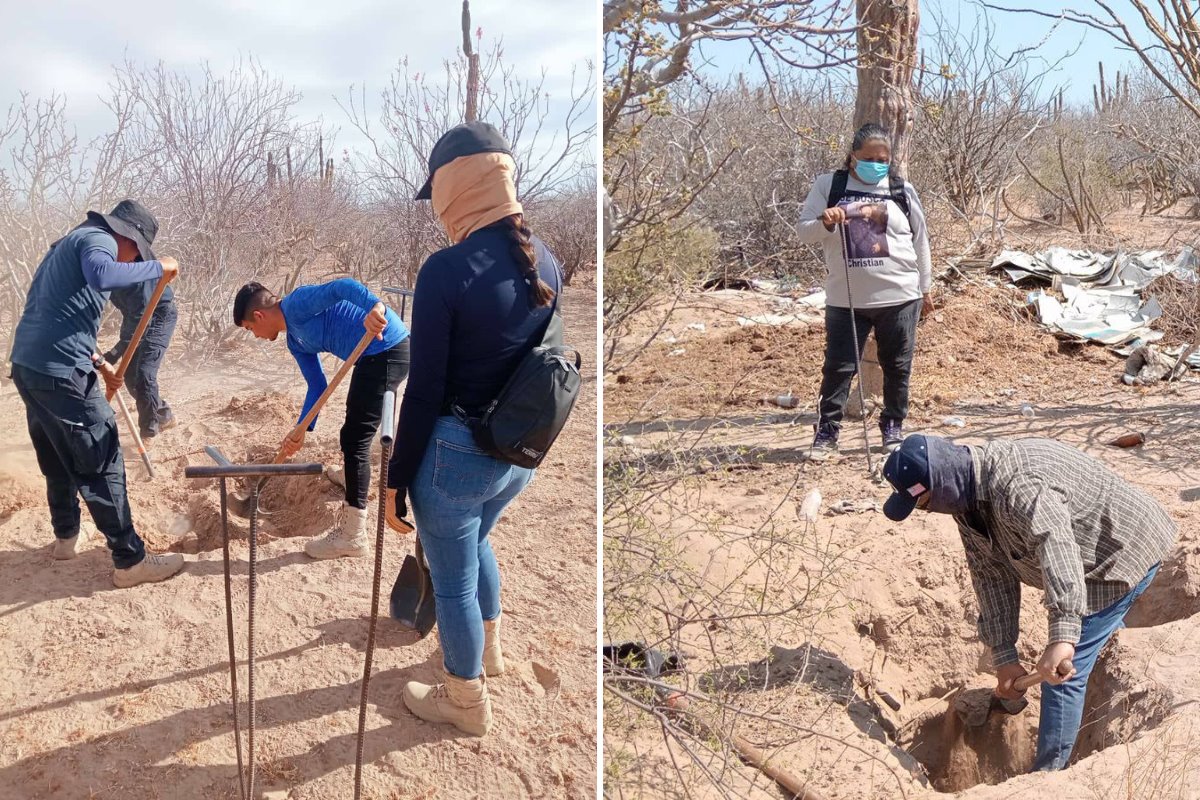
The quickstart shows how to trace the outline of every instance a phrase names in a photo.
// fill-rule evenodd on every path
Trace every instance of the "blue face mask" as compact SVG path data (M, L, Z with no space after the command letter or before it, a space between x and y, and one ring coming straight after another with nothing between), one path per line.
M856 160L855 172L858 178L867 184L877 184L887 176L890 168L889 164L860 160Z

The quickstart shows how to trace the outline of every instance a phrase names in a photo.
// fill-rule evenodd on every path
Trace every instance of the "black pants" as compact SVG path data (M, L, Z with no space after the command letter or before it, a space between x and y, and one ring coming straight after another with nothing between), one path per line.
M151 318L138 349L130 363L128 384L136 402L140 432L144 439L159 434L161 424L171 418L172 413L167 403L161 398L158 380L158 373L177 323L178 313L173 302L158 305Z
M399 385L408 375L410 363L409 340L406 338L391 349L369 356L361 357L353 369L347 400L345 421L340 433L340 441L345 467L345 503L360 509L366 509L371 472L370 453L372 440L377 433L382 417L383 396L387 390L396 391Z
M27 423L39 465L47 484L47 497L54 533L57 538L69 538L79 533L80 515L78 496L82 496L97 527L105 537L116 568L129 568L144 559L144 544L134 529L126 491L126 476L114 412L104 396L99 377L95 371L76 370L70 378L56 378L14 364L12 373L15 386L26 407Z
M880 422L902 422L907 417L909 385L917 325L922 305L921 298L900 305L854 310L853 323L857 331L859 353L855 354L850 309L832 306L826 306L826 345L822 384L820 389L819 426L839 431L857 362L869 332L875 330L879 360L884 379L884 406Z

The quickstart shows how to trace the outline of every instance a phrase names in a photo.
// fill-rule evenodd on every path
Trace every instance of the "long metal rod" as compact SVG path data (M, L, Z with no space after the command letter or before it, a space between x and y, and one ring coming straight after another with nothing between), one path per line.
M323 465L319 463L305 463L303 464L265 464L231 465L197 465L185 467L185 478L243 478L310 475L320 475L323 471Z
M867 417L868 413L865 401L862 370L862 354L857 333L857 320L852 298L850 270L848 262L848 249L846 223L839 224L847 289L847 296L851 322L852 340L856 357L856 373L864 433L868 473L873 474L874 470Z
M249 524L249 578L248 641L248 783L247 798L254 798L255 756L256 707L255 700L255 618L257 575L257 529L258 489L256 484L251 492L251 508Z
M237 676L237 669L232 608L230 540L228 525L227 490L227 480L223 477L220 482L221 516L222 523L225 601L231 689L236 753L238 768L239 789L243 800L249 800L246 790L238 705Z
M380 433L381 451L381 460L379 472L378 497L378 510L371 606L360 699L354 785L354 799L360 800L364 752L367 705L375 644L384 551L388 469L394 435L395 417L395 393L390 390L384 394Z

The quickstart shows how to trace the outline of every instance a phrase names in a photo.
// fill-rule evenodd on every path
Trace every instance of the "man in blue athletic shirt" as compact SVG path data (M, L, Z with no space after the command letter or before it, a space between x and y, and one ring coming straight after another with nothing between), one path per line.
M111 392L121 387L114 369L97 355L96 337L102 312L110 291L149 280L173 280L178 274L178 263L169 257L157 261L150 247L159 226L151 213L138 202L124 199L107 215L88 211L86 221L53 244L39 266L28 291L25 308L16 329L12 354L12 379L26 407L28 428L41 470L46 479L51 521L56 540L52 557L62 560L74 558L82 542L78 496L82 495L97 528L105 537L114 562L113 584L120 588L167 579L184 567L182 554L148 554L134 527L126 492L126 476L114 413L99 384L98 375Z
M330 352L345 361L367 330L375 337L360 357L352 372L340 442L345 468L345 501L341 526L306 543L304 552L316 559L365 556L370 550L367 535L367 498L370 480L370 447L381 421L383 396L387 390L395 391L409 373L409 332L399 316L359 282L345 277L324 284L298 287L281 300L257 281L244 285L236 294L233 313L234 323L252 332L257 338L275 341L281 332L307 383L307 394L298 421L305 416L328 385L318 355ZM288 458L303 446L305 430L286 437L280 448ZM307 430L316 428L315 417Z

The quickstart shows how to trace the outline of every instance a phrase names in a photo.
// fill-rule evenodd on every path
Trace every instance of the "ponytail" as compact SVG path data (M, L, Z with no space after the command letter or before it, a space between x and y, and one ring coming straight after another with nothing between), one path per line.
M535 307L545 307L550 305L555 296L555 292L540 276L537 266L536 254L531 240L532 232L525 223L523 214L515 214L504 218L511 243L510 253L520 268L524 279L530 290L530 300Z

